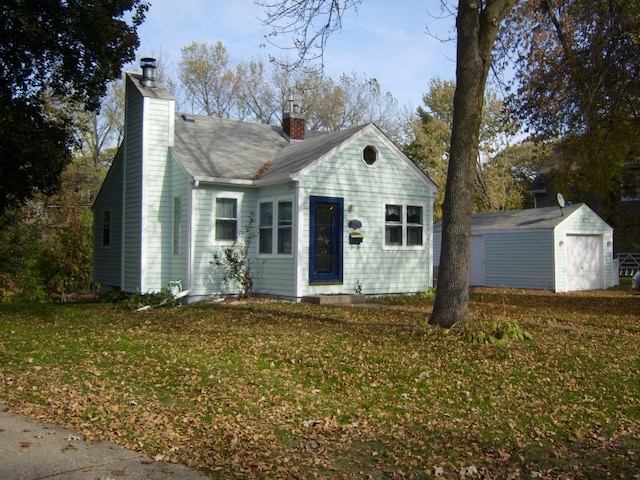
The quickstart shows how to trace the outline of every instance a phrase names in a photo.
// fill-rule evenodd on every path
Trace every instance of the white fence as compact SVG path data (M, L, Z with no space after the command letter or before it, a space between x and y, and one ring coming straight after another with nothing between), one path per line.
M634 275L636 271L640 270L640 253L619 253L615 256L618 261L618 269L620 277L630 277Z

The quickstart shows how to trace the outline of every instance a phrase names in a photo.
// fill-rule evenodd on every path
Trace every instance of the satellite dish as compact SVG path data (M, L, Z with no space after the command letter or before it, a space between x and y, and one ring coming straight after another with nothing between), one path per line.
M564 215L562 210L565 206L565 200L562 194L563 193L558 192L556 198L557 198L557 202L562 214L563 215Z

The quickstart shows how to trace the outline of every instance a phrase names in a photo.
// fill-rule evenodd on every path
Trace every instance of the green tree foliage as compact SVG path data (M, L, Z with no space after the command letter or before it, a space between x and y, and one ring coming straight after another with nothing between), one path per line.
M536 140L553 140L555 145L549 166L556 169L555 183L576 201L597 201L601 206L601 214L610 218L624 180L625 168L637 163L640 150L640 79L637 74L640 69L640 7L638 3L621 0L590 1L586 0L537 0L519 3L508 20L509 28L504 31L502 56L507 61L515 60L515 89L509 101Z
M495 92L490 91L485 95L480 136L479 154L476 163L476 188L474 200L475 211L488 211L521 208L523 201L524 188L514 186L523 179L515 177L518 171L517 163L528 160L520 155L528 150L518 149L519 154L499 154L508 147L516 131L516 125L508 118L503 102ZM453 124L455 81L451 80L446 81L436 77L430 81L429 90L423 97L424 106L417 109L417 120L411 122L410 131L408 136L411 140L402 150L438 185L445 186L450 154L451 135ZM438 221L441 217L445 191L442 187L435 200L434 216Z
M38 301L46 298L42 278L38 263L40 248L40 233L36 219L26 218L26 212L18 208L11 208L5 210L0 219L0 302L15 301Z
M0 212L31 197L38 191L47 194L54 192L59 184L60 173L71 160L71 150L74 139L74 108L97 109L107 83L120 76L122 65L132 60L139 42L136 31L143 20L149 4L144 0L124 0L113 2L73 1L53 0L45 2L9 0L0 5Z
M7 210L0 221L0 301L33 301L51 299L63 301L78 293L87 292L90 288L92 252L91 206L109 165L102 160L95 164L92 155L77 156L61 175L61 192L50 196L38 195L24 206ZM111 150L102 153L105 158L115 153Z
M442 215L442 204L444 200L444 187L446 183L446 174L448 166L449 150L453 117L453 98L455 90L455 81L446 81L436 77L430 81L428 92L423 97L424 107L418 107L416 120L411 121L409 128L408 137L412 140L403 147L405 154L440 187L434 204L434 219L439 220Z
M91 208L109 166L103 159L112 157L115 153L114 148L101 152L99 158L95 160L92 149L84 155L78 155L63 173L61 192L53 196L41 199L45 214L41 224L42 235L39 262L45 288L51 298L64 301L72 294L89 291L92 268L92 219Z
M533 207L533 199L526 192L546 158L548 149L544 146L535 145L532 141L508 146L499 152L484 163L483 176L484 186L489 193L488 195L481 194L476 196L477 210L482 211L509 210Z
M43 284L51 298L65 302L71 294L88 291L91 279L92 247L91 213L87 206L77 205L59 205L59 210L55 212L57 223L50 223L43 226L44 235L41 241L42 249L39 258L39 267L42 274Z

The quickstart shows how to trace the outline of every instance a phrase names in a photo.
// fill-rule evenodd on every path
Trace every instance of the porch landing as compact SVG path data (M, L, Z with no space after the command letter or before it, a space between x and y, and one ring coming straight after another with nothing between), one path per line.
M323 305L335 305L342 306L366 303L366 297L363 295L355 294L351 295L347 294L338 294L336 295L310 295L302 297L302 302Z

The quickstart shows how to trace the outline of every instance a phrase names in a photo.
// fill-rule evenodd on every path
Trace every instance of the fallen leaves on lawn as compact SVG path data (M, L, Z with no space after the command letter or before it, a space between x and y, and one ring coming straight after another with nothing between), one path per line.
M0 306L0 395L14 410L79 430L87 440L109 440L157 459L183 463L220 477L263 478L593 478L604 475L627 477L640 468L640 380L638 298L612 295L564 295L503 289L473 291L471 309L486 317L519 322L536 333L533 341L498 345L471 345L426 325L430 303L371 309L326 307L278 302L240 302L126 313L106 305L12 307Z

